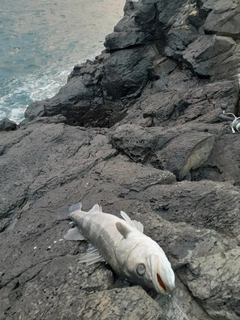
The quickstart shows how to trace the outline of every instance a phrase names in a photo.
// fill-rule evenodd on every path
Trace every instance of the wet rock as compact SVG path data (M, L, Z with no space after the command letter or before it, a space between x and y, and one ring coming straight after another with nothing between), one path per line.
M0 121L0 131L12 131L17 129L18 127L18 126L15 122L8 119L9 118L4 118L4 119Z
M50 100L48 99L46 99L42 101L37 101L30 105L27 109L24 114L24 117L30 121L36 118L36 117L40 117L44 115L45 113L45 103L48 104L46 103ZM26 119L22 120L25 121L25 120Z

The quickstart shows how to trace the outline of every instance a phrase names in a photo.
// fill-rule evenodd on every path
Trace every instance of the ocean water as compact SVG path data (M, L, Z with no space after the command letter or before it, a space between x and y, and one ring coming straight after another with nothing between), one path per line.
M35 0L0 0L0 120L7 117L17 122L22 120L27 106L34 101L45 99L56 94L60 87L66 83L67 77L74 65L83 62L87 59L92 59L104 49L103 43L106 35L112 32L113 28L123 15L124 0Z

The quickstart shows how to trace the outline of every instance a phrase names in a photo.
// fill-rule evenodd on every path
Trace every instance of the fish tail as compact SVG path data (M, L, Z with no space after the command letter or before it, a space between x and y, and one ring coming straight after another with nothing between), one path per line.
M81 210L82 208L82 204L80 201L79 203L71 205L69 208L69 213L71 213L77 210Z

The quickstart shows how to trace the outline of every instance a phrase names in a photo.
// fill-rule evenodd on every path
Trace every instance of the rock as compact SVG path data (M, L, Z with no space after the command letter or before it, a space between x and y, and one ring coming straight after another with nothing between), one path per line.
M90 135L84 130L78 128L74 128L69 126L65 128L64 124L48 124L43 126L41 123L27 127L26 136L17 131L19 135L17 142L9 149L5 147L12 138L11 136L1 140L2 147L1 166L1 173L0 181L2 193L1 204L1 217L5 217L14 212L19 212L29 198L36 199L43 193L45 188L53 188L57 185L63 185L67 180L75 179L76 176L84 174L85 169L97 162L98 156L102 159L107 158L116 153L108 142L107 138L103 135ZM80 163L74 166L74 161L67 164L67 159L71 158L80 159ZM12 179L15 189L6 183L7 179ZM68 173L64 176L65 166L67 166ZM44 139L44 144L40 149L39 146ZM84 154L79 155L79 150L82 150ZM88 144L92 146L92 151L88 148ZM99 144L99 151L94 147ZM65 147L61 146L60 142L66 145ZM35 144L28 143L33 140ZM47 149L52 152L45 152ZM61 157L58 156L60 151Z
M239 185L239 133L232 134L229 127L230 121L221 122L221 103L228 103L228 112L239 115L239 50L238 25L239 5L237 1L208 0L188 1L139 0L126 2L123 18L105 40L106 50L94 60L75 66L68 78L68 82L53 98L31 104L18 130L1 133L0 146L0 250L3 257L0 261L0 319L68 319L72 318L93 319L178 319L186 317L192 320L239 319L239 256L240 234L239 211L240 194ZM68 212L69 206L81 201L86 211L96 203L102 205L105 212L120 216L120 210L127 212L132 219L142 222L145 233L161 246L172 264L176 277L176 288L172 293L172 299L130 284L116 275L107 264L100 263L88 266L77 263L77 258L88 249L86 243L66 242L63 238L70 226L68 221L57 219Z
M106 39L105 43L104 43L106 48L110 50L115 50L119 49L130 48L131 46L142 45L146 43L145 38L145 33L140 31L130 30L131 31L126 31L118 32L117 34L113 33L107 36Z
M112 53L105 61L104 66L104 71L105 71L102 83L103 87L106 91L108 97L109 95L112 99L117 100L121 98L133 98L137 97L148 82L148 70L150 68L152 61L155 56L155 52L154 47L151 46L146 48L145 47L131 48L125 51L120 50Z
M228 102L229 106L228 112L235 112L235 108L238 103L238 96L239 88L238 83L231 81L218 81L218 82L196 85L192 79L186 75L183 77L179 76L178 70L174 70L169 76L162 76L166 87L164 90L154 83L152 88L147 88L139 99L128 111L125 117L119 124L129 123L129 122L143 126L153 126L174 127L180 125L184 126L190 124L190 126L198 126L198 123L206 123L211 124L203 129L210 131L214 124L219 121L218 118L221 111L221 103ZM184 90L183 87L188 87L188 90ZM168 77L168 81L165 81L165 77Z
M84 319L131 319L150 319L154 318L156 319L160 319L162 311L158 304L153 300L144 292L142 288L138 287L132 287L134 288L114 289L108 291L95 293L87 297L83 302L76 315ZM123 303L123 299L125 299L126 295L129 297L128 301L125 303Z
M104 180L112 183L116 182L116 184L121 186L125 189L128 194L129 190L139 192L146 189L151 186L160 184L163 185L174 183L176 180L175 176L170 172L144 166L140 164L136 164L117 157L113 160L107 161L107 163L100 164L96 167L97 171L101 172L101 176L103 176Z
M203 179L208 179L220 181L229 181L233 184L239 186L240 184L240 179L238 167L239 160L238 145L238 140L239 136L229 133L230 134L226 134L219 138L216 145L213 150L211 155L205 166L203 166L201 170L195 172L196 176L196 180ZM213 170L216 172L213 176ZM212 171L208 170L213 167ZM230 130L226 126L226 130Z
M66 123L72 125L109 127L113 125L124 117L125 113L125 102L119 99L126 99L133 98L139 95L141 91L148 81L148 71L155 54L154 48L145 48L130 49L126 52L119 51L113 52L110 56L106 54L103 59L96 59L94 63L88 61L81 66L75 67L75 69L69 78L68 83L60 89L56 96L51 99L45 100L41 106L40 102L29 107L24 115L29 121L33 120L36 116L46 116L51 117L60 114L66 118ZM116 104L115 100L119 101Z
M187 223L198 228L209 228L215 230L220 233L220 234L234 238L238 236L240 232L240 225L238 221L239 207L238 209L239 194L239 190L237 187L233 187L231 183L224 183L204 180L199 182L189 181L185 181L174 184L164 188L158 186L150 187L144 191L146 197L152 204L152 210L158 212L161 217L174 223L181 222ZM136 194L135 197L139 198Z
M124 11L124 17L115 27L113 33L106 37L105 45L107 50L93 61L88 61L84 64L75 66L73 71L69 77L68 82L55 97L29 107L25 115L30 121L39 116L49 117L59 114L63 115L66 119L65 123L72 125L103 127L110 127L122 120L128 112L130 103L135 103L135 99L146 92L145 88L150 81L156 91L167 91L171 88L174 92L169 93L173 96L181 89L186 93L186 88L195 88L213 85L213 81L226 81L231 80L232 86L237 84L236 74L240 58L239 45L230 37L217 33L213 35L204 34L203 27L208 17L213 11L220 12L218 7L224 7L225 12L234 9L218 1L216 7L213 1L198 2L197 5L191 4L186 0L168 3L153 0L148 2L142 1L127 1ZM198 25L192 25L191 17L197 16L202 22ZM218 21L216 17L210 21ZM179 64L185 65L184 70ZM159 60L160 52L163 57ZM207 84L206 79L211 80ZM166 56L171 58L166 60Z
M200 257L195 259L180 271L179 275L188 286L193 295L197 298L199 302L202 306L213 319L231 319L238 320L240 315L239 300L240 288L233 285L240 271L240 251L239 247L223 253L219 253L205 257ZM218 311L212 309L217 305L218 307ZM232 291L230 288L234 286L236 288ZM199 286L200 283L205 285L203 287ZM234 263L230 262L234 260Z
M215 143L215 136L208 133L202 132L195 132L191 130L184 133L182 127L168 130L167 131L162 128L146 128L125 124L127 125L118 126L115 132L112 133L112 141L115 146L129 156L129 158L135 161L145 163L143 164L150 163L159 169L169 170L172 172L181 180L192 170L198 168L208 160Z
M4 118L4 119L0 121L0 131L12 131L17 129L18 127L18 126L15 122L8 119L9 118Z
M159 38L160 35L157 35L156 22L156 1L150 1L149 3L145 3L142 1L137 2L127 1L124 10L125 14L124 16L115 27L113 33L107 36L104 45L109 50L113 50L127 48L132 47L138 45L143 45L149 42L155 40L157 36Z
M44 115L45 113L45 105L49 100L50 99L46 99L42 101L37 101L30 105L25 112L24 117L28 119L30 121L36 118L36 117L40 117Z
M164 170L168 170L174 173L178 178L180 180L184 179L190 171L198 168L207 161L210 155L212 150L215 143L215 136L208 133L194 132L190 131L180 135L173 139L168 143L160 150L156 152L154 161L155 160Z
M188 64L199 76L203 77L207 77L215 79L224 79L224 77L229 76L229 69L232 70L231 63L228 59L236 54L239 55L239 52L236 53L236 43L232 38L213 35L214 36L202 36L190 44L188 46L183 53L183 59L184 63ZM220 69L214 67L217 65L221 66ZM226 68L226 62L229 65ZM236 74L234 70L233 76ZM233 60L233 64L236 65L236 64ZM228 70L226 75L225 71Z
M236 1L230 2L226 2L219 0L221 1L212 1L211 12L210 11L203 26L206 33L212 33L228 37L231 37L236 40L240 38L240 4Z

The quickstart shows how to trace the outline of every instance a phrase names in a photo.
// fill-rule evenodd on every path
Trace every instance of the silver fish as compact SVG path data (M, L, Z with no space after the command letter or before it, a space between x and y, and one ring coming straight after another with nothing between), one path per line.
M175 286L175 276L170 263L161 247L149 237L143 234L143 225L139 222L130 219L127 214L121 211L121 215L123 220L111 214L103 213L101 207L97 204L88 212L81 211L82 205L80 203L69 207L69 215L76 225L76 227L69 230L64 237L67 240L86 240L91 244L87 253L80 258L78 262L86 262L88 265L100 261L106 261L119 276L130 281L130 282L154 289L157 293L168 294Z

